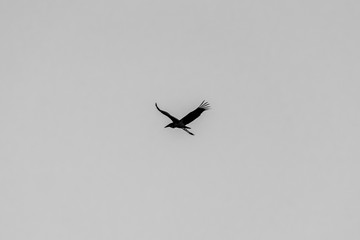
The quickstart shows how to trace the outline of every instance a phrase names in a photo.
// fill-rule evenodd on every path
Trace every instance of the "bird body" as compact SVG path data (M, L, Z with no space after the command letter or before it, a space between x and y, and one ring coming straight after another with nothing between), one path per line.
M163 114L168 117L172 120L172 123L171 123L164 127L178 128L182 129L188 133L192 135L195 135L186 129L190 129L190 127L186 126L186 125L190 123L200 116L202 112L206 111L206 110L210 109L210 104L204 101L198 106L200 107L197 108L193 111L187 114L186 116L179 120L171 115L167 112L160 109L157 105L157 103L155 103L156 108Z

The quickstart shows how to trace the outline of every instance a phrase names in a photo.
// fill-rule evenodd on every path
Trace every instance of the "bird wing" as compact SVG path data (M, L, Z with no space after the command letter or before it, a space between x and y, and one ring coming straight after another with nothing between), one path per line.
M168 117L174 122L179 122L179 120L171 115L167 112L160 109L159 108L157 105L157 103L155 103L156 108L163 114Z
M184 117L180 120L184 125L186 125L193 121L200 116L202 112L208 110L210 107L209 103L208 103L204 101L199 105L199 107L193 111L189 113Z

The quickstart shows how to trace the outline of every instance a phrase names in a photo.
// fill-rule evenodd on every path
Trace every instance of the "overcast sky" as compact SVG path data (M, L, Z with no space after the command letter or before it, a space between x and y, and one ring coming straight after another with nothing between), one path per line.
M1 0L0 8L0 240L86 240L111 239L155 240L246 239L251 240L360 239L360 96L360 18L358 1L307 0L303 1L223 1L195 0L169 1L93 1L23 1ZM205 99L213 107L190 125L195 136L178 129L163 128L171 121L156 110L154 103L179 118L195 108Z

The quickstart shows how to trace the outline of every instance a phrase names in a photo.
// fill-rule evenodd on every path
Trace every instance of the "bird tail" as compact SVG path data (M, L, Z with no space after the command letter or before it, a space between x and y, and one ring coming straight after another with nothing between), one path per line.
M185 128L182 128L182 129L191 135L195 135L189 131Z

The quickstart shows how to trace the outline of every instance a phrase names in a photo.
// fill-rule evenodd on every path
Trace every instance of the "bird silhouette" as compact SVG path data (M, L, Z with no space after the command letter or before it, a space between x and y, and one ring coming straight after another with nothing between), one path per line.
M179 120L167 112L162 110L158 107L157 103L155 103L156 108L163 114L168 117L172 120L172 123L169 124L164 127L178 128L182 129L188 133L192 135L195 135L188 130L188 129L192 129L190 127L186 126L186 125L190 123L200 116L202 113L203 112L209 109L210 109L210 104L204 101L199 105L200 106L193 111L187 114L186 116Z

